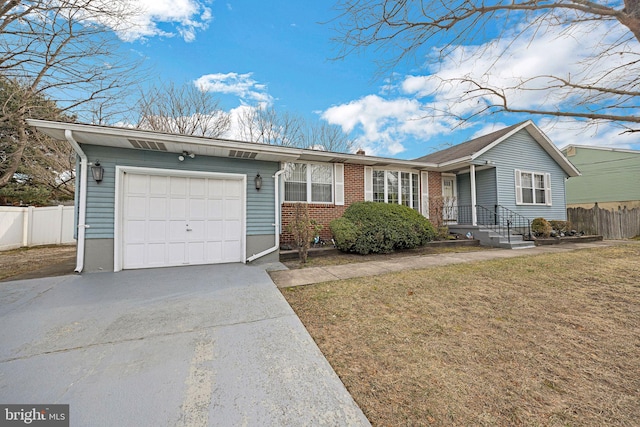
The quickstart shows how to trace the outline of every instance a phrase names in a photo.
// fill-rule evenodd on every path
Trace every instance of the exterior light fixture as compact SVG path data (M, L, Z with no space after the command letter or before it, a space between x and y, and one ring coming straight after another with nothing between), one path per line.
M178 156L178 160L182 162L183 161L184 161L186 157L193 159L197 156L192 152L183 151L181 155Z
M259 173L258 173L254 179L255 186L256 190L260 190L262 186L262 178Z
M96 182L96 183L100 183L103 179L104 175L104 169L100 164L99 160L96 160L92 166L91 165L91 170L93 178Z

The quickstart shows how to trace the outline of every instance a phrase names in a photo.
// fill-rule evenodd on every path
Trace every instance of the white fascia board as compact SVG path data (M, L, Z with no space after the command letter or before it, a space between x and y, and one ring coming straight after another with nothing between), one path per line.
M533 122L530 121L526 123L531 125L528 130L530 133L542 147L560 166L570 177L581 176L580 172L575 167L556 146Z
M475 159L481 156L522 129L526 129L530 134L539 144L560 166L570 177L576 176L580 175L579 171L571 164L561 152L535 124L532 120L528 120L513 130L477 152L471 157Z
M437 165L437 170L443 172L466 166L467 168L473 160L473 155L464 157L445 162L441 163Z
M472 159L475 159L484 154L496 146L516 133L521 130L530 125L535 126L531 120L528 120L510 132L493 142L477 152L472 155Z
M400 166L420 170L436 170L437 164L406 160L358 155L305 149L231 140L172 134L162 133L145 130L60 122L32 119L27 119L28 124L57 139L63 139L65 130L72 130L77 137L85 136L79 142L92 145L106 145L93 142L86 138L91 135L96 135L127 139L141 139L152 140L165 143L174 148L171 152L182 152L187 146L200 147L215 147L245 151L251 151L278 156L279 160L284 161L308 160L309 161L350 163L368 165L385 164L391 166Z

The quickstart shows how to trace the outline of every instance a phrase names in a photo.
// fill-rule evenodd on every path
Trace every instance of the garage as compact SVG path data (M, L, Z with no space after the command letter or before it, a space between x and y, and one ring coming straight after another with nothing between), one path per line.
M120 255L116 254L116 266L119 260L123 269L132 269L237 262L244 262L245 208L245 175L120 167L117 175L119 179L115 186L120 194L117 219L121 243L115 245L121 249Z

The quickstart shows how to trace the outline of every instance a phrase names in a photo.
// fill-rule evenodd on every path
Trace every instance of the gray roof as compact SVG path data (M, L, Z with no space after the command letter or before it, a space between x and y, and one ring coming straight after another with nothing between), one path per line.
M522 122L479 137L471 140L431 154L417 158L416 161L426 162L439 164L471 156L495 142L517 128L527 122Z

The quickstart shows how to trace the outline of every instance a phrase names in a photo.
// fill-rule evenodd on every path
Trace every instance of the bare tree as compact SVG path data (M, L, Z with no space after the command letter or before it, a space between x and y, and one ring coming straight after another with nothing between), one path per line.
M142 94L138 103L139 117L137 124L138 128L153 130L162 132L211 137L219 137L229 129L230 123L230 116L221 108L219 100L210 92L202 91L194 85L188 83L178 87L172 83L167 85L153 87Z
M118 25L132 25L129 20L137 11L128 0L107 3L103 0L25 0L21 1L4 1L0 3L0 76L17 84L10 87L19 91L15 96L8 94L5 98L20 101L4 105L0 119L1 127L11 122L12 135L15 145L0 173L0 188L11 180L21 163L29 142L30 133L24 118L39 116L32 111L38 96L45 96L56 100L61 112L71 112L80 117L91 116L92 104L120 99L125 102L127 92L132 84L136 84L140 75L139 63L132 63L120 54L120 42L112 29ZM104 110L100 115L103 121L110 115Z
M593 123L601 121L615 122L631 132L639 131L640 67L640 0L631 0L598 2L586 0L460 0L456 1L440 0L340 0L337 6L339 14L334 23L339 35L335 38L343 48L339 58L363 48L374 47L380 58L388 55L382 62L381 69L387 69L415 55L421 61L426 57L431 77L432 94L453 93L443 111L432 111L465 120L475 115L500 111L575 118ZM576 37L576 28L581 30L580 38L591 47L588 56L580 58L578 72L556 71L550 74L513 76L507 83L490 78L498 66L500 57L507 54L516 40L531 41L545 35L545 31L554 31L559 37ZM488 54L492 55L483 64L486 68L473 73L460 71L458 75L438 75L438 65L447 60L457 60L463 70L465 62L471 62ZM538 97L538 102L527 106L521 102L521 96ZM460 104L471 105L475 103L475 108L461 109ZM597 30L606 35L594 41L588 39L598 37ZM450 91L454 85L459 91ZM478 46L491 46L484 50Z
M354 143L342 130L339 126L329 124L325 122L310 122L302 117L285 112L283 113L278 112L272 107L246 107L238 117L238 126L241 139L249 141L268 144L307 148L338 152L348 152L353 149Z
M275 145L300 147L304 137L304 122L302 118L288 113L279 113L272 107L257 106L244 109L238 118L238 122L240 138L248 141Z
M305 148L311 148L320 149L333 152L352 152L354 148L355 144L353 139L343 132L340 126L330 124L323 121L318 121L312 123L307 126L307 132L303 144Z

